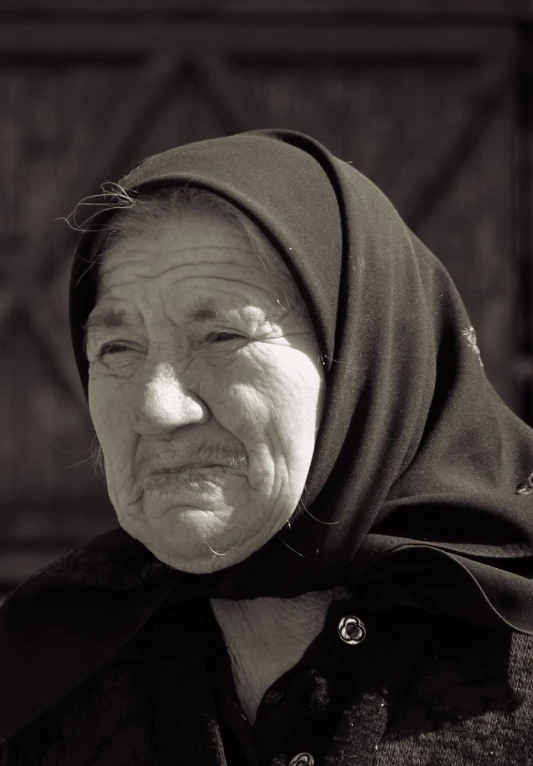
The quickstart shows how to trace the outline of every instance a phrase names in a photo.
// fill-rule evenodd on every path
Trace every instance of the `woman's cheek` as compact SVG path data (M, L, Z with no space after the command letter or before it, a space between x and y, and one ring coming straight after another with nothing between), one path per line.
M109 403L109 398L103 390L99 382L98 378L95 377L90 379L88 391L88 399L90 415L100 442L102 442L106 430L105 425L107 421L106 413L110 410Z
M270 344L255 344L243 352L209 381L209 387L204 386L204 400L222 425L244 441L249 438L262 439L274 428L283 432L277 435L283 437L284 426L291 428L294 421L299 422L305 410L306 420L309 412L314 413L321 383L319 374L307 356L286 346ZM314 422L309 424L314 432Z
M131 393L118 387L112 389L103 381L95 378L89 388L89 407L93 424L99 441L104 453L106 465L106 477L115 485L126 482L130 476L131 471L132 457L135 441L132 421L133 411L133 403Z
M269 411L264 398L261 394L253 385L240 382L236 383L227 380L220 383L211 393L206 403L214 416L223 427L246 444L263 438L263 432L268 423Z

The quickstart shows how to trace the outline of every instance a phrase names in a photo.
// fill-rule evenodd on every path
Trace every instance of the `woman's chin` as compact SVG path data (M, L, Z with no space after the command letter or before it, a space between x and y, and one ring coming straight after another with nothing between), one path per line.
M242 528L231 532L224 527L222 514L207 509L185 506L181 506L174 514L171 509L158 516L147 517L145 515L118 520L122 527L129 535L143 544L158 559L172 568L189 573L202 574L217 571L241 562L261 546L267 540L259 539L262 529L251 539L245 540ZM228 511L226 522L232 514Z
M214 547L209 548L205 542L200 552L193 552L190 547L182 555L176 545L169 549L168 544L162 548L156 543L140 540L154 556L167 565L174 569L193 574L209 574L229 567L242 561L250 555L254 550L247 551L245 547L234 548L224 551L216 551Z
M290 515L284 507L266 508L252 504L247 495L245 503L242 498L223 496L212 497L199 494L195 498L183 497L178 498L145 491L140 502L127 506L128 513L118 514L120 526L131 536L143 544L155 556L170 567L186 572L200 574L214 572L239 563L247 558L268 542L278 531ZM254 507L255 513L249 511Z

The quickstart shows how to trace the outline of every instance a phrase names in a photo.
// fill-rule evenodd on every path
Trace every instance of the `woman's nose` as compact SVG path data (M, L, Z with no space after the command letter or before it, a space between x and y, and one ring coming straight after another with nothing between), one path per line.
M206 421L209 415L207 406L185 385L171 365L161 363L154 367L143 383L139 398L136 426L137 432L144 435L160 435L165 432L188 425L200 424Z

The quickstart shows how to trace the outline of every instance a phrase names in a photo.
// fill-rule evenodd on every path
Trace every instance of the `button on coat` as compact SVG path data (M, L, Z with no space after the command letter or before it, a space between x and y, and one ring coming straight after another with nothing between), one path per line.
M289 766L314 766L314 758L310 753L302 752L293 757L289 763Z
M341 639L346 643L352 645L360 644L366 637L366 629L364 623L356 615L347 615L340 620L338 628L338 632Z
M284 696L284 691L278 687L271 687L266 693L263 699L264 704L269 707L275 706Z

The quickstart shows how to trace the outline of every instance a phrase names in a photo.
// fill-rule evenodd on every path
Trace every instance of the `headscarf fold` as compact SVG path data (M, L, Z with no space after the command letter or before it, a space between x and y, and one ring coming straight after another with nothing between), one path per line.
M387 198L363 175L308 136L291 131L263 130L189 144L146 159L119 182L129 195L146 194L168 187L188 185L208 190L231 202L257 224L288 266L308 308L325 362L327 395L311 468L301 504L290 524L245 561L210 575L183 574L161 563L119 528L55 563L16 589L0 612L0 689L13 688L33 645L46 674L34 667L35 691L9 706L4 692L0 700L0 734L12 733L87 677L148 621L161 606L200 596L235 599L294 596L343 584L353 591L362 607L381 610L404 605L501 630L514 630L533 635L533 473L533 431L505 406L485 376L473 329L461 299L444 267L407 227ZM75 357L84 391L88 390L88 365L83 351L84 325L95 302L100 234L113 214L113 194L103 194L102 209L82 238L74 259L70 292L70 324ZM25 632L34 618L39 620L40 643L32 643ZM52 692L45 687L53 669L61 679ZM65 655L59 647L72 644L76 650ZM100 626L85 634L88 622Z

